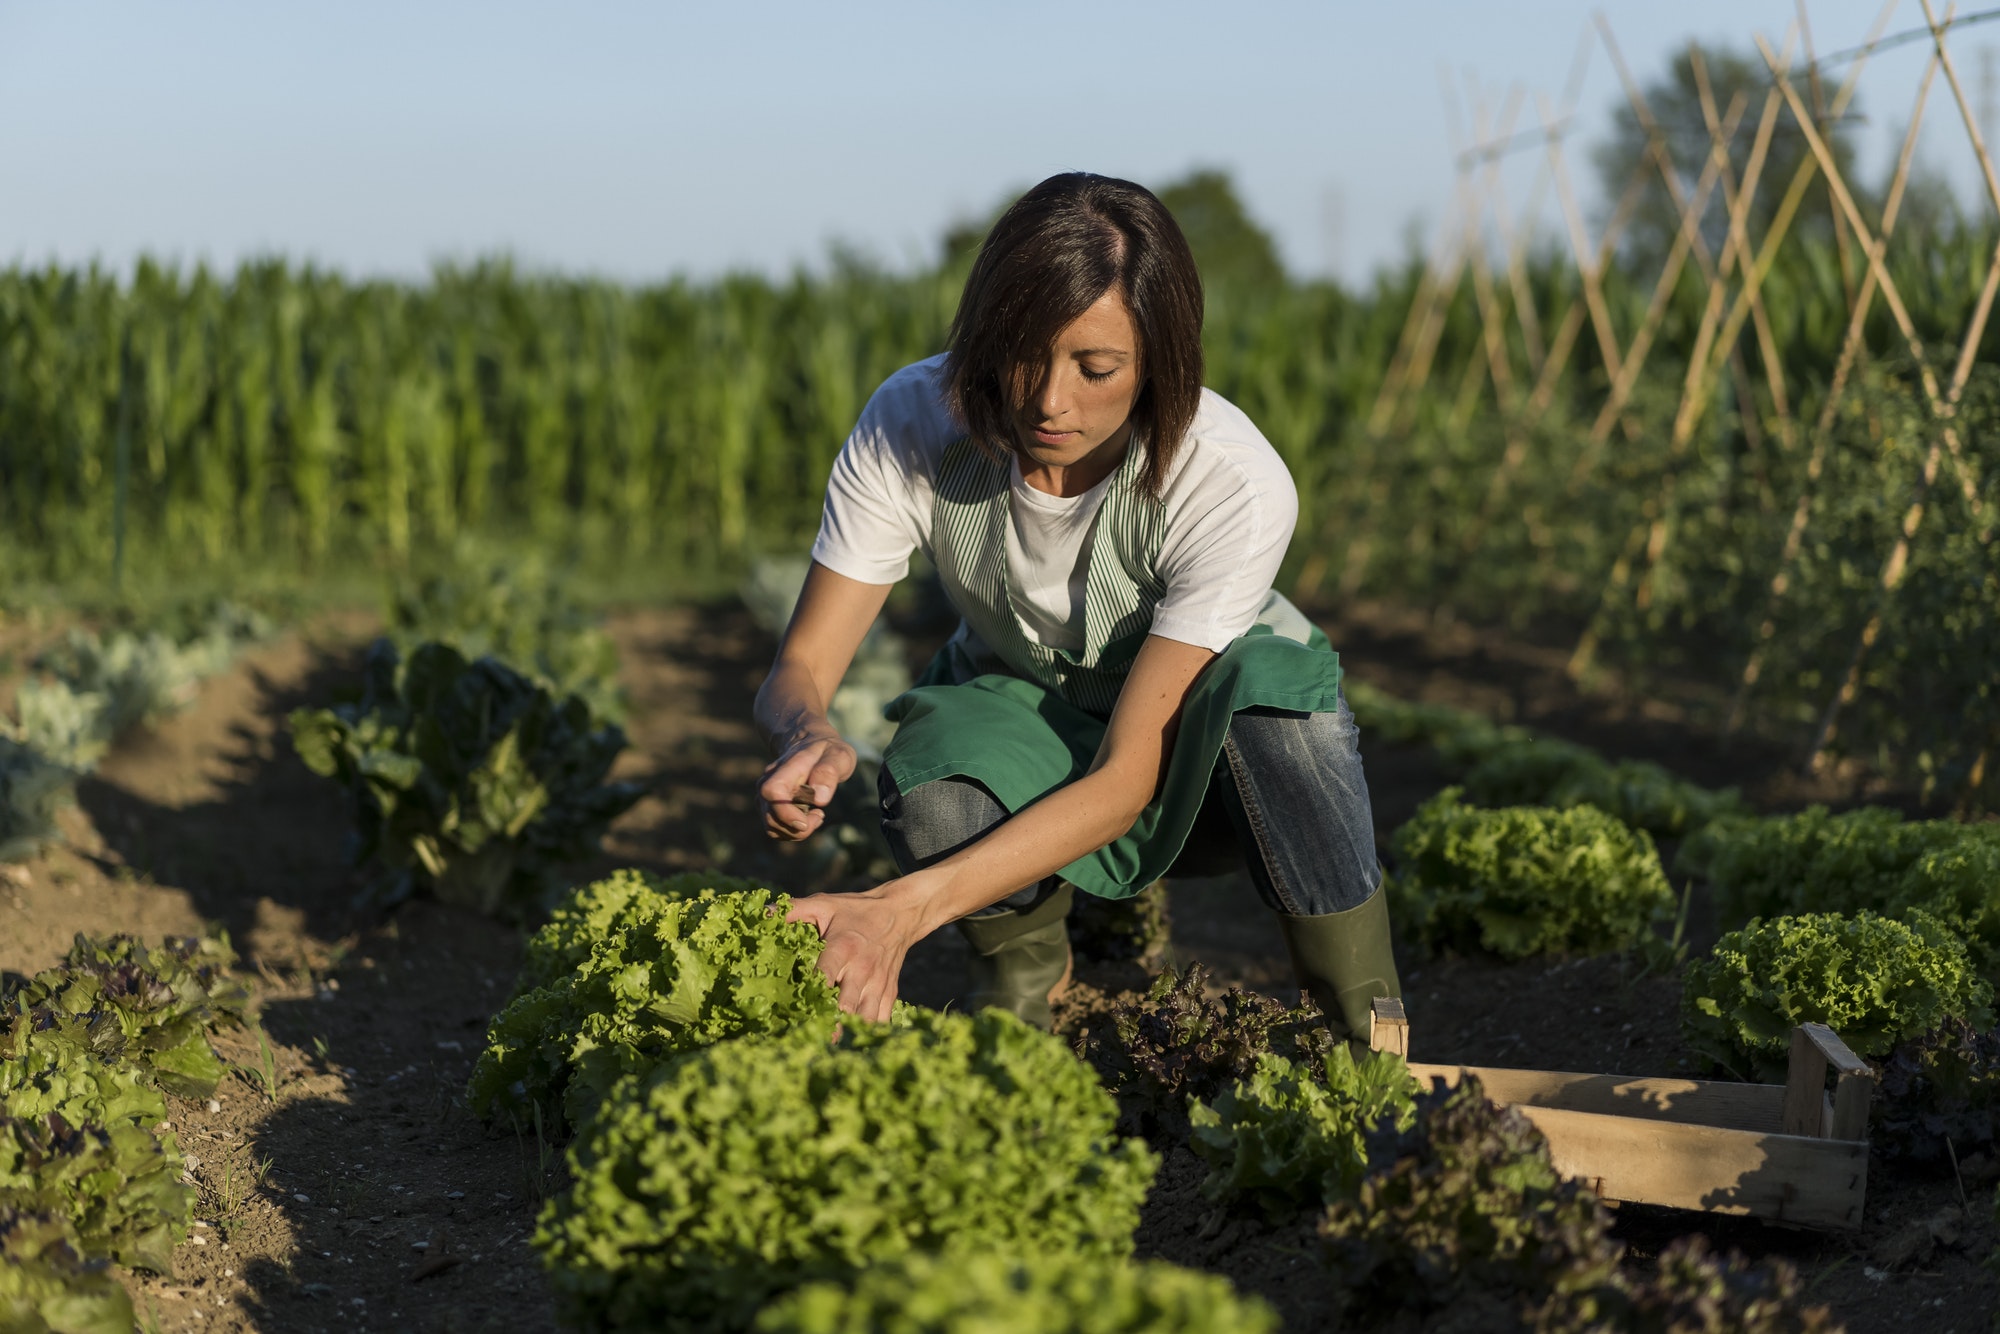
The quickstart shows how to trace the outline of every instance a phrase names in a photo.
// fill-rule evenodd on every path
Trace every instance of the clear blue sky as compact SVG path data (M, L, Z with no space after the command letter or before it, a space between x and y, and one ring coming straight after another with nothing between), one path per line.
M632 279L819 262L838 239L898 265L931 253L944 226L1053 171L1082 167L1158 184L1197 164L1227 167L1296 272L1359 276L1401 252L1411 220L1437 223L1453 190L1439 69L1501 93L1513 81L1558 97L1591 5L1583 0L1378 0L1374 3L875 2L531 3L401 0L126 3L0 1L0 260L94 259L122 268L139 252L226 263L277 252L359 273L419 276L433 260L507 251L532 265ZM1782 41L1794 0L1619 0L1604 7L1631 64L1647 75L1685 38ZM1914 45L1881 57L1864 80L1865 144L1874 161L1905 120L1925 51ZM1858 44L1880 7L1876 0L1808 0L1820 51ZM1968 186L1970 157L1949 101L1933 101L1925 154ZM1579 110L1584 147L1603 132L1618 86L1601 50L1593 57ZM1978 88L1980 46L2000 41L1998 23L1955 40L1969 93ZM1509 173L1516 205L1527 195L1532 156ZM1921 22L1917 0L1905 0L1891 30ZM1572 173L1590 179L1586 153L1576 151Z

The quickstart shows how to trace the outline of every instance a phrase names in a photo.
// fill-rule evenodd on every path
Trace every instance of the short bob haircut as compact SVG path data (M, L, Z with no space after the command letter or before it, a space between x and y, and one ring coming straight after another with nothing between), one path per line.
M1198 408L1203 381L1202 326L1205 299L1192 252L1172 215L1152 192L1129 181L1078 172L1053 176L1028 191L997 220L978 252L949 331L947 399L981 447L1018 452L1022 409L1039 394L1055 338L1107 291L1117 287L1130 310L1138 332L1141 387L1133 408L1134 444L1146 452L1137 483L1145 496L1157 498Z

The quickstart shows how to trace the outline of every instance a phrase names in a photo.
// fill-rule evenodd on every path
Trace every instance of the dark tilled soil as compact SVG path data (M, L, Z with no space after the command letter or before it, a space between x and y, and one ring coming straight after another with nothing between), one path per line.
M253 973L271 1045L239 1032L218 1039L237 1069L214 1104L176 1103L171 1114L200 1190L199 1226L167 1278L130 1277L144 1319L159 1330L553 1329L555 1316L528 1242L539 1200L561 1183L560 1148L533 1126L486 1127L468 1117L459 1098L487 1017L505 997L518 958L519 932L435 905L412 903L388 918L352 909L359 882L345 860L346 815L339 795L300 766L284 738L284 713L351 678L368 621L332 617L257 652L205 687L192 708L106 760L67 820L71 846L0 875L0 968L28 972L56 961L74 931L158 934L226 926ZM749 796L763 759L746 714L771 646L734 608L631 611L612 619L633 712L621 772L647 780L652 793L615 827L599 867L724 868L792 888L841 886L854 878L813 848L775 847L761 839ZM1740 782L1758 801L1780 805L1856 794L1850 778L1798 779L1780 746L1744 743L1725 755L1692 723L1701 702L1652 704L1579 694L1562 675L1558 650L1363 608L1329 625L1354 675L1409 695L1481 707L1627 754L1659 759L1705 781ZM1676 1026L1677 983L1620 960L1407 960L1403 964L1415 1059L1640 1074L1688 1073ZM1853 1331L1984 1330L2000 1301L2000 1284L1979 1263L1994 1249L1993 1183L1983 1164L1968 1164L1969 1216L1956 1242L1886 1272L1870 1255L1899 1232L1960 1203L1960 1183L1875 1164L1867 1223L1857 1236L1824 1235L1707 1216L1629 1210L1618 1225L1638 1266L1675 1236L1698 1228L1724 1245L1797 1263L1810 1287ZM1218 1270L1274 1301L1292 1331L1338 1327L1309 1218L1281 1223L1213 1207L1200 1193L1203 1165L1183 1147L1170 1146L1140 1232L1140 1252ZM1171 885L1175 959L1207 963L1221 980L1284 995L1289 982L1276 929L1238 877ZM1445 781L1426 753L1368 748L1371 791L1383 836ZM935 1005L954 1000L963 947L946 931L914 951L903 984L909 999ZM1064 1016L1073 1025L1148 979L1135 965L1084 965Z

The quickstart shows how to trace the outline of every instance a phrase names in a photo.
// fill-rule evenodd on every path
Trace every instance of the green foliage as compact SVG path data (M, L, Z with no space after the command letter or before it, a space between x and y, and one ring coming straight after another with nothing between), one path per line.
M1463 782L1468 801L1481 806L1593 806L1628 824L1658 836L1677 837L1723 816L1744 813L1744 805L1735 789L1714 791L1674 777L1659 765L1642 761L1611 762L1587 747L1549 737L1497 746L1469 770Z
M1875 1058L1955 1017L1982 1026L1990 1021L1991 985L1975 973L1961 939L1926 913L1912 911L1903 921L1862 912L1850 917L1835 912L1756 920L1720 939L1709 957L1691 962L1684 975L1681 1008L1683 1038L1692 1050L1740 1076L1782 1081L1793 1026L1816 1021L1831 1027L1858 1055Z
M125 1290L105 1272L103 1263L87 1261L76 1252L67 1229L59 1218L18 1212L0 1205L0 1330L10 1334L129 1334L134 1328L134 1312Z
M1157 967L1166 957L1171 947L1171 926L1166 893L1162 882L1126 899L1114 900L1091 894L1079 894L1067 922L1072 947L1080 959L1096 962L1137 962L1146 967Z
M128 1120L75 1127L56 1114L29 1118L0 1117L0 1209L62 1218L76 1247L85 1254L160 1273L172 1273L171 1249L185 1236L191 1193L180 1181L184 1162L171 1136L160 1136Z
M624 871L568 895L551 919L530 941L515 996L493 1020L468 1088L468 1103L479 1115L530 1114L537 1106L552 1114L560 1105L572 1124L580 1124L620 1076L644 1072L666 1057L746 1034L775 1034L800 1026L823 1034L837 1015L836 994L816 965L823 945L816 927L785 921L790 897L741 881L690 874L663 880L634 871Z
M1871 1107L1870 1152L1889 1158L1934 1163L1976 1152L1993 1152L2000 1139L2000 1031L1983 1030L1962 1019L1948 1019L1929 1032L1897 1044L1879 1064L1879 1085Z
M1278 1318L1260 1298L1238 1296L1226 1279L1157 1261L1131 1262L1035 1249L1014 1258L990 1254L943 1258L915 1254L860 1270L850 1286L817 1282L779 1299L759 1313L754 1329L764 1334L1276 1334Z
M1641 1334L1837 1334L1842 1329L1825 1306L1803 1306L1805 1287L1793 1265L1779 1258L1755 1264L1736 1254L1715 1256L1706 1237L1697 1233L1671 1241L1659 1255L1654 1274L1643 1280L1624 1279L1609 1291L1598 1292L1592 1309L1574 1301L1547 1313L1542 1327L1554 1334L1609 1328Z
M1202 1189L1212 1199L1249 1196L1274 1216L1350 1193L1367 1168L1366 1136L1379 1125L1408 1126L1418 1088L1402 1059L1390 1053L1370 1052L1356 1060L1345 1043L1337 1043L1313 1067L1268 1054L1257 1057L1250 1071L1209 1102L1190 1105L1191 1147L1212 1167Z
M1213 999L1208 994L1209 971L1197 961L1181 974L1168 970L1159 975L1145 994L1113 1005L1105 1023L1092 1027L1082 1048L1118 1097L1129 1125L1147 1135L1173 1130L1184 1115L1190 1098L1205 1101L1219 1095L1267 1053L1310 1068L1318 1068L1334 1044L1321 1014L1308 998L1291 1010L1269 998L1234 986Z
M129 1121L148 1128L166 1119L165 1103L143 1068L113 1063L126 1044L120 1024L113 1016L100 1015L89 1021L74 1017L12 1014L0 1034L0 1114L22 1119L57 1114L70 1126L111 1125Z
M1372 737L1403 744L1430 744L1447 764L1460 769L1476 765L1502 749L1531 743L1536 737L1529 729L1511 724L1497 724L1481 716L1452 706L1406 701L1360 680L1345 680L1341 688L1360 726Z
M1649 937L1653 924L1671 915L1675 902L1649 835L1593 807L1479 809L1462 804L1459 789L1449 788L1427 802L1392 838L1398 868L1390 890L1396 911L1429 945L1482 949L1512 960L1542 953L1599 954L1635 947Z
M1218 294L1260 294L1285 287L1286 277L1281 259L1271 235L1248 215L1226 171L1196 170L1184 178L1159 189L1159 199L1171 211L1187 240L1205 285Z
M0 863L26 861L61 838L56 822L57 812L74 803L76 773L35 748L10 737L4 720L0 720Z
M1676 872L1706 876L1714 884L1718 918L1726 923L1797 913L1870 911L1899 917L1914 909L1931 913L1976 943L1990 972L2000 959L2000 822L1905 821L1899 811L1868 806L1835 815L1819 805L1792 815L1720 820L1684 846L1676 861Z
M422 886L444 901L490 913L527 912L540 904L552 868L592 856L607 824L644 794L641 784L604 781L626 738L616 725L598 725L584 701L574 696L559 700L527 677L491 657L472 662L447 644L421 644L404 664L391 643L380 640L370 651L362 697L357 704L295 711L290 717L294 743L307 766L342 783L353 797L359 833L358 860L379 859L389 877L382 893L393 901Z
M618 655L610 638L566 592L542 560L515 558L481 565L467 560L451 572L409 582L395 592L390 609L391 636L405 656L427 641L449 644L469 660L492 656L529 676L559 698L574 694L585 700L595 718L622 720L623 704L617 685Z
M618 1084L569 1155L575 1186L543 1209L535 1239L568 1317L585 1328L741 1329L770 1298L814 1280L846 1282L858 1271L914 1252L962 1255L1028 1250L1109 1258L1126 1256L1157 1161L1140 1143L1112 1138L1115 1106L1088 1069L1056 1039L995 1010L973 1016L919 1012L897 1029L849 1021L831 1049L819 1033L737 1039L699 1050Z
M88 1034L91 1050L102 1058L144 1068L161 1089L188 1099L211 1097L225 1072L206 1035L216 1024L242 1021L249 1001L248 990L229 973L236 960L227 937L170 937L153 949L127 934L97 940L79 934L63 965L36 975L4 999L4 1009L38 1029L75 1025Z
M1325 1261L1341 1283L1356 1314L1377 1319L1403 1309L1420 1315L1497 1306L1493 1327L1507 1328L1506 1316L1606 1284L1615 1278L1620 1249L1608 1236L1609 1218L1592 1193L1554 1171L1542 1134L1518 1111L1489 1103L1477 1078L1467 1075L1456 1089L1438 1088L1420 1098L1413 1114L1372 1146L1372 1169L1348 1198L1334 1198L1321 1225Z

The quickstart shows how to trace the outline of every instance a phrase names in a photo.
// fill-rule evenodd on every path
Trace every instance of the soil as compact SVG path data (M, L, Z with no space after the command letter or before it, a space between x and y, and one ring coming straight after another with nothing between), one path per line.
M0 875L0 968L26 973L56 962L73 933L230 931L258 994L268 1046L247 1030L217 1036L235 1071L213 1104L175 1101L170 1112L199 1192L198 1223L169 1277L127 1276L145 1328L161 1330L552 1330L555 1312L528 1241L539 1202L562 1182L561 1147L537 1126L484 1126L466 1113L461 1094L488 1017L506 997L519 956L519 931L435 904L412 902L390 915L356 909L343 797L300 765L285 738L285 713L351 681L372 623L360 615L317 619L209 681L189 709L109 756L64 819L68 845ZM852 883L845 867L816 850L763 841L749 798L763 755L746 718L772 645L736 607L719 606L635 609L611 617L632 713L620 773L646 782L650 794L615 826L595 871L629 863L660 870L719 868L794 888ZM1705 782L1738 782L1762 806L1854 795L1852 775L1800 779L1781 746L1751 740L1722 753L1695 702L1634 701L1577 692L1562 673L1558 648L1361 606L1325 620L1354 675L1406 695L1474 706L1631 756L1656 759ZM1413 1059L1643 1074L1686 1073L1676 1022L1677 981L1618 959L1495 961L1404 959ZM2000 1304L2000 1281L1980 1264L1995 1247L1990 1168L1968 1163L1968 1217L1954 1242L1889 1269L1870 1257L1887 1239L1962 1202L1960 1181L1875 1163L1865 1227L1843 1237L1701 1215L1627 1209L1617 1225L1636 1266L1691 1229L1754 1255L1787 1258L1851 1331L1985 1330ZM1293 1332L1336 1327L1310 1219L1279 1223L1214 1208L1200 1195L1201 1163L1171 1144L1140 1231L1140 1252L1218 1270L1274 1302ZM1286 995L1289 978L1276 928L1239 876L1169 885L1175 962L1203 961L1219 981ZM1381 839L1447 779L1423 750L1366 748ZM946 931L912 952L903 995L931 1006L954 1001L964 947ZM1070 1029L1149 977L1134 964L1082 964L1062 1016ZM0 627L0 661L25 661L28 636Z

